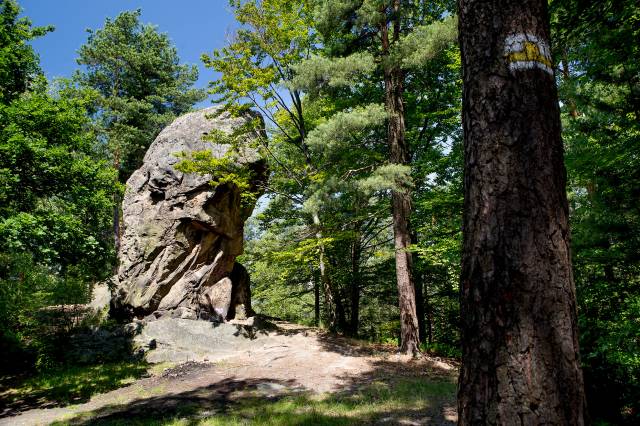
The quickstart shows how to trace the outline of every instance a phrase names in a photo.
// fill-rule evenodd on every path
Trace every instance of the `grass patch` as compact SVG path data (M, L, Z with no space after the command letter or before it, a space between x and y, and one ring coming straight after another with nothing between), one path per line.
M137 403L136 407L130 406L110 407L97 412L83 413L60 424L135 425L208 426L260 425L269 426L318 425L365 425L384 420L390 424L398 424L404 419L423 419L441 415L442 404L455 404L456 384L450 381L415 378L399 378L389 382L376 381L365 385L353 391L319 395L293 392L278 396L259 395L243 389L237 396L227 395L222 401L214 398L189 398L184 395L173 396L168 400L155 399L144 404ZM177 397L180 403L174 404Z
M0 393L0 400L13 411L22 411L26 409L41 407L60 406L85 402L89 400L92 395L107 392L129 384L138 378L147 375L148 365L144 363L121 362L87 366L68 366L40 373L13 384L5 390Z

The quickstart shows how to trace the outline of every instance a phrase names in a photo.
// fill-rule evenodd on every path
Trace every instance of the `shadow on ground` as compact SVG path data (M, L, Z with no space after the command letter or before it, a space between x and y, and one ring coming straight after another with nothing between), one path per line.
M61 407L71 404L77 404L89 401L92 395L103 393L122 387L137 379L147 375L148 364L133 362L122 362L88 366L77 366L65 367L24 379L8 380L1 385L0 392L0 418L12 416L24 411L36 408L44 408Z
M168 424L185 425L330 425L407 424L455 425L455 381L449 376L443 375L435 376L421 363L401 363L378 361L372 371L346 379L342 390L335 393L318 395L303 387L294 380L275 380L269 377L249 379L229 378L189 391L142 398L122 404L114 404L89 412L77 414L58 423L80 425L164 425Z

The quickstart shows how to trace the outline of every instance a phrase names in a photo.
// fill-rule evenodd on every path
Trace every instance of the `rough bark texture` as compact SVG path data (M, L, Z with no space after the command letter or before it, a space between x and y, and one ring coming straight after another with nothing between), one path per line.
M157 318L167 316L191 319L202 318L217 320L229 319L237 313L246 316L251 312L248 276L242 267L235 264L235 257L242 253L244 222L251 213L253 206L242 205L239 190L234 184L210 185L211 176L184 174L173 167L179 160L175 153L208 150L221 157L229 147L204 141L202 137L215 129L229 133L246 123L252 116L233 118L227 112L216 116L216 106L181 116L161 132L146 153L142 166L129 177L123 203L124 232L119 253L119 269L117 277L117 288L112 301L112 314L117 317L140 317ZM254 171L255 186L267 178L265 164L256 151L247 146L238 162ZM259 135L246 135L251 139Z
M419 342L418 321L416 312L415 293L412 277L412 257L408 249L411 243L409 220L411 212L411 195L408 188L392 191L392 207L397 283L399 298L400 322L400 351L404 353L415 354L419 353ZM405 129L403 95L403 84L404 76L402 71L397 65L387 65L384 70L385 104L388 114L388 143L390 151L390 163L395 164L401 164L405 165L409 163L409 154L405 139ZM391 41L398 41L400 34L400 1L394 0L393 32L389 35L389 29L386 23L381 27L382 48L385 55L389 54Z
M580 425L585 423L585 401L578 349L575 293L570 258L568 216L558 100L549 49L549 24L546 0L501 1L459 0L459 15L464 84L463 115L465 146L465 178L464 239L461 285L461 303L463 359L459 385L459 424Z

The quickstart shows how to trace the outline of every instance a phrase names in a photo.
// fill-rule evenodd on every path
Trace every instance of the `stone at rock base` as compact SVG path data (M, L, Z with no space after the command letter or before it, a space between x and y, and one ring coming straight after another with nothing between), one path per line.
M249 350L270 341L270 335L278 330L276 326L256 317L251 317L245 324L232 321L225 323L218 323L200 320L174 319L161 319L143 324L139 334L134 337L134 346L146 351L145 360L151 363L195 361L199 362L206 361L212 362L232 358L240 352Z

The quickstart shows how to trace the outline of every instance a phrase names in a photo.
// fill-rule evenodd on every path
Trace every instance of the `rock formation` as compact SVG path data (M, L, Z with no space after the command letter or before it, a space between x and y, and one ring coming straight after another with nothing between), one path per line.
M229 133L257 116L248 114L238 118L232 117L227 113L217 114L216 106L181 116L161 132L149 148L144 158L142 167L132 174L127 182L123 205L123 221L124 229L119 256L120 263L112 305L112 314L117 317L158 318L163 317L222 320L251 314L248 272L234 260L243 251L243 225L255 206L241 206L239 190L234 184L210 185L211 176L179 173L174 167L180 160L175 153L211 150L217 158L224 155L229 146L204 141L203 137L215 129ZM251 169L255 178L254 185L266 179L266 165L253 148L243 149L239 163ZM246 140L260 136L251 133Z

